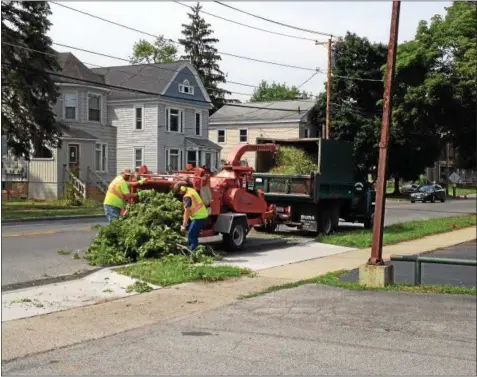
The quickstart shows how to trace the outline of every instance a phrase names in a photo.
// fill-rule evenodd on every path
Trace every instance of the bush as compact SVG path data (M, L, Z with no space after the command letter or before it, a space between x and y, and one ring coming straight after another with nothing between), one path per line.
M317 165L313 163L312 159L302 150L296 148L290 147L280 147L277 158L277 163L274 168L270 169L270 173L283 174L309 174L314 171L318 169Z
M100 228L98 233L86 254L86 257L92 265L120 265L151 258L159 258L172 254L190 254L185 237L179 232L182 221L183 209L182 203L171 194L158 193L152 190L143 190L139 203L127 205L127 212L125 216L115 219L108 225ZM210 254L210 250L201 244L194 252L194 256Z

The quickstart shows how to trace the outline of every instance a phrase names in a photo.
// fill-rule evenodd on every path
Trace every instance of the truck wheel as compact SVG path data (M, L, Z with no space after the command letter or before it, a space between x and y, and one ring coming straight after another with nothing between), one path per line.
M374 213L373 213L370 218L365 219L363 223L364 223L364 228L367 229L371 229L373 228L374 220Z
M245 243L247 233L245 228L240 224L234 224L229 234L223 234L223 240L226 250L234 251L241 250Z
M339 225L339 207L335 206L331 211L331 217L332 227L333 231L338 229Z
M319 233L327 235L333 232L332 220L331 215L329 211L322 211L319 216Z

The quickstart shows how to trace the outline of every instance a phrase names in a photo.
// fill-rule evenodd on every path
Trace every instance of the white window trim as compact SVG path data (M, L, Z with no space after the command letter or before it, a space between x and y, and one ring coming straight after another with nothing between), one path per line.
M68 121L78 121L79 105L79 92L77 91L73 91L69 90L64 92L62 97L63 103L63 120ZM75 94L76 96L76 104L75 119L67 119L66 116L66 95L68 94Z
M103 154L102 150L103 151L102 147L104 146L106 147L105 152L106 156L105 166L105 170L96 170L97 173L108 173L108 165L109 161L108 156L108 144L106 143L101 142L97 142L95 146L95 169L96 167L96 153L98 149L98 145L100 149L100 157L101 155L100 162L100 167L102 166Z
M166 132L184 134L185 114L185 113L184 109L177 107L166 107L165 113L166 131ZM174 131L170 130L170 111L173 110L178 110L179 112L179 131Z
M182 83L178 85L178 89L180 93L194 96L194 86L191 86L189 81L186 78ZM188 92L185 92L184 89L186 87L188 88ZM186 83L187 81L187 85Z
M136 131L144 131L145 127L145 108L144 104L140 105L134 105L133 108L133 130ZM137 121L136 115L137 117L136 110L137 108L141 108L142 110L142 128L140 129L136 128L136 123L137 125L136 119Z
M201 111L197 111L196 109L194 117L194 132L195 136L202 136L203 132L203 114ZM197 130L196 119L198 113L200 116L199 134L197 134Z
M93 92L87 92L87 118L88 122L95 123L102 123L103 115L103 96L101 93ZM89 108L90 95L97 96L100 98L100 102L99 105L100 109L100 114L99 121L94 120L90 120L89 116L89 112L90 106Z
M239 144L248 144L249 137L248 132L248 128L240 128L238 131L238 138ZM247 140L245 142L240 140L241 135L240 134L241 131L245 131L244 130L247 132L247 136L246 134Z
M217 143L220 144L225 144L227 141L227 130L225 129L219 129L215 130L217 131ZM219 141L219 131L224 131L224 140L223 142Z
M141 146L142 147L133 147L133 154L132 158L133 160L132 164L134 168L135 169L143 165L145 165L145 147ZM136 151L138 150L142 150L142 159L141 164L140 166L136 166Z
M183 169L184 167L184 154L185 156L184 149L182 148L167 147L166 150L165 167L166 171L169 169L168 162L170 163L170 151L172 150L176 150L178 151L179 163L179 170Z

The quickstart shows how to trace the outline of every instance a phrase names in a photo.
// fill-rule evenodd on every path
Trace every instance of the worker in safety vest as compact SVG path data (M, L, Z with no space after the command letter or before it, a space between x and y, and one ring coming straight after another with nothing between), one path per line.
M136 183L129 183L132 173L131 169L126 169L110 183L108 190L105 197L104 203L105 214L109 223L115 218L120 217L121 211L126 205L127 200L131 197L137 194L130 194L130 185L141 185L145 183L145 179L142 179Z
M200 195L192 188L180 184L175 186L175 190L183 195L184 212L183 223L181 227L181 231L184 232L188 229L188 242L190 250L195 250L199 243L199 237L200 233L203 228L208 217L208 211Z

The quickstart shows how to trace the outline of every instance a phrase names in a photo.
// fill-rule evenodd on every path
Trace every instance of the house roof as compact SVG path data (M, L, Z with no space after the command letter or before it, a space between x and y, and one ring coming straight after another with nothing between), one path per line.
M301 121L313 107L315 103L310 100L287 100L285 101L262 102L238 104L231 106L225 105L211 116L209 124L214 125L224 123L237 123L254 121L255 122L288 121ZM289 111L273 110L274 109L296 110L296 112ZM253 109L254 106L258 109ZM241 107L244 105L248 107Z
M62 133L62 137L64 138L79 139L85 139L96 140L97 138L91 134L85 131L79 129L75 129L65 125L60 125L60 129Z
M64 75L71 76L83 80L92 81L96 83L104 84L105 82L103 76L99 74L94 72L83 64L82 62L71 53L58 53L58 62L62 71L61 73ZM82 82L76 80L55 76L55 81L66 83L82 84Z
M92 72L103 76L108 84L118 86L123 86L134 89L156 93L162 93L178 70L186 61L178 61L173 63L153 64L147 64L123 66L98 68L92 69ZM130 99L148 97L152 97L150 95L119 90L111 90L109 99Z
M199 147L213 149L217 150L221 150L222 148L221 146L207 139L203 139L188 137L186 137L186 141L192 143L194 146Z

